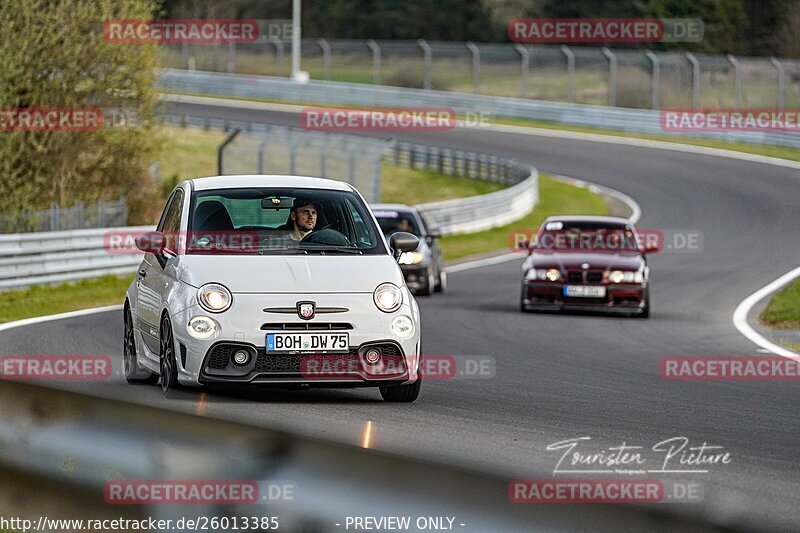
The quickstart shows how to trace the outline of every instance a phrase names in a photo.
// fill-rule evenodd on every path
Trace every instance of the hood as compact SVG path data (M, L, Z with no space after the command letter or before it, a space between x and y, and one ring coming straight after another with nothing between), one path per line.
M379 284L389 282L402 287L403 281L402 273L392 257L387 255L343 256L323 256L319 255L297 256L279 256L181 255L178 267L178 279L196 288L206 283L214 282L223 284L233 293L372 293Z
M589 270L637 270L642 266L643 262L641 255L635 252L623 253L594 253L572 252L533 252L525 262L525 269L534 268L558 268L562 270L581 270L584 263L589 263Z

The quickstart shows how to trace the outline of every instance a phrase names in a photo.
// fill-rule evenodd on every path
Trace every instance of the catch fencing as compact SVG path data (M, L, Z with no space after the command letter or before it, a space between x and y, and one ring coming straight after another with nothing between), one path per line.
M393 40L389 41L325 39L303 39L302 44L302 69L309 72L311 79L448 91L561 102L649 109L676 108L800 108L800 60L677 52L654 52L649 50L543 44L447 42ZM272 39L256 43L215 45L163 45L166 65L173 68L283 77L290 76L290 41Z
M0 234L16 232L36 232L123 226L127 223L127 206L125 198L121 198L114 202L99 200L90 204L78 203L72 207L66 208L53 204L49 209L41 210L27 210L19 212L0 215Z

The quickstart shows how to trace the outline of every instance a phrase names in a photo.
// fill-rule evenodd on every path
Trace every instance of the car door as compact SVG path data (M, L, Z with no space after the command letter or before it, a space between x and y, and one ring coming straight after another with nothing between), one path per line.
M137 276L137 282L139 289L139 297L137 301L138 328L148 353L142 354L152 359L157 358L160 350L159 344L160 334L160 317L164 299L169 288L163 271L176 250L184 198L183 189L177 189L169 199L156 230L165 234L166 238L165 254L146 253Z

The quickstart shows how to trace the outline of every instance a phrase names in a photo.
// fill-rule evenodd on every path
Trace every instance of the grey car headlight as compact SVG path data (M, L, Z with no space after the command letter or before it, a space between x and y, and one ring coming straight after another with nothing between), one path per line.
M410 252L403 252L399 258L398 263L402 265L412 265L421 263L424 259L424 254L416 251Z
M210 283L198 288L197 297L198 302L202 308L210 312L219 313L226 311L232 305L232 296L229 290L223 285L215 283Z
M187 328L188 333L195 338L202 340L209 339L216 335L217 331L217 323L209 317L201 316L195 316L189 322Z
M380 285L376 288L373 295L374 303L381 311L389 313L396 311L402 303L402 293L399 287L387 282Z

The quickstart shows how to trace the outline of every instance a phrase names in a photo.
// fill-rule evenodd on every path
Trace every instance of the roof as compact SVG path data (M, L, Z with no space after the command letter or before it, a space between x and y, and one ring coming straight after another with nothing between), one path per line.
M352 190L350 184L340 181L322 178L287 175L226 175L220 176L195 178L190 180L195 190L201 190L254 187L284 187L318 189L324 189L346 191Z
M396 203L377 203L375 204L370 204L369 207L374 211L413 211L416 209L414 207L409 205Z
M581 222L604 223L614 224L631 225L633 224L631 220L623 217L603 216L581 215L566 215L564 216L551 216L546 219L544 223L557 221L568 222Z

